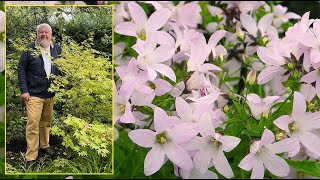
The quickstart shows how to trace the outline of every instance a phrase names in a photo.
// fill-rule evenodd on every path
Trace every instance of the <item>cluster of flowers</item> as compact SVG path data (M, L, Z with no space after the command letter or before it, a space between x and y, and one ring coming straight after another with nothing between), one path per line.
M273 106L278 103L285 103L293 95L293 106L291 115L284 115L272 120L274 127L283 130L276 138L273 132L266 127L260 139L251 142L249 155L248 153L237 166L247 171L252 170L251 178L263 178L266 169L275 176L284 177L294 172L283 158L287 157L298 159L320 159L320 111L307 111L306 101L312 105L320 95L320 20L309 19L309 11L301 17L295 13L287 12L287 8L280 5L269 6L266 2L219 2L215 5L206 4L209 14L217 20L206 24L204 28L199 28L205 21L200 13L202 9L199 2L180 2L176 5L172 2L140 2L155 10L148 17L143 8L136 2L121 2L115 6L115 32L120 35L129 36L135 40L135 44L130 46L125 42L117 42L114 49L116 69L115 67L114 110L115 140L119 137L118 130L130 124L135 126L128 133L131 140L138 145L147 148L152 148L145 157L144 172L146 176L154 174L169 160L175 165L175 175L185 178L219 178L209 168L214 167L218 173L227 178L232 178L234 174L224 153L234 150L242 140L238 137L225 135L223 131L229 118L225 113L228 109L228 96L244 98L250 110L246 112L255 119L268 118L274 110ZM263 85L267 97L263 98L256 94L250 93L243 97L243 91L234 92L235 87L247 74L246 85L254 85L257 78L257 84ZM301 84L301 88L291 89L282 85L289 80ZM282 25L292 19L302 19L284 32ZM130 47L137 53L134 57L124 56ZM153 108L153 114L143 114L144 107ZM256 15L261 8L266 12L261 18ZM174 101L170 107L160 107L168 101ZM224 81L225 77L232 78L236 77L236 81ZM156 97L165 97L159 103L155 103ZM243 68L251 72L245 74L241 73ZM284 37L278 38L280 33L284 33ZM231 22L233 29L227 29ZM307 152L301 157L301 151ZM234 15L230 20L230 14Z

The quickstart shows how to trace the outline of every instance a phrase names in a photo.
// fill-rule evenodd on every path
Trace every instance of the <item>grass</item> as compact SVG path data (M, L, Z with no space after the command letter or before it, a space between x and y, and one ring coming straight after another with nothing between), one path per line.
M26 164L25 153L20 152L15 154L15 161L10 160L9 162L7 158L6 172L11 174L20 173L112 173L112 156L104 157L98 156L97 152L93 151L89 151L87 156L81 156L75 155L70 159L63 157L59 156L54 159L47 155L41 156L39 153L39 157L36 162L32 165L33 169L26 169Z

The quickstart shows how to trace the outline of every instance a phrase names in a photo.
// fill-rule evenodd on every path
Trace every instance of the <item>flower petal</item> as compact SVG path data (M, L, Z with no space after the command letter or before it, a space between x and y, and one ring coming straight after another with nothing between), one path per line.
M154 145L155 141L155 132L152 131L148 129L138 129L136 130L130 131L128 134L129 137L132 141L140 146L147 148L152 147Z
M185 149L188 151L192 151L202 149L206 146L208 142L206 138L197 136L196 137L187 143L181 144L180 145Z
M180 97L176 97L176 103L175 101L176 111L177 113L182 120L188 119L188 116L191 116L193 111L192 110L192 109L188 103L182 98Z
M307 102L309 102L314 98L316 94L316 90L315 87L312 86L312 84L302 84L301 87L300 92L305 98Z
M114 31L116 32L116 33L128 36L132 36L137 37L136 29L136 27L137 29L136 24L135 24L131 22L123 22L119 24L115 27Z
M124 123L131 123L135 122L135 119L133 115L131 110L131 106L129 102L127 102L124 115L120 118L120 121Z
M264 171L265 171L262 161L261 163L258 159L254 159L254 163L251 176L250 179L263 179L264 175Z
M170 10L166 8L162 8L162 9L156 11L151 15L147 21L146 28L147 31L156 31L162 27L166 24L170 16L171 12Z
M241 160L241 161L238 166L243 169L247 171L249 171L253 168L255 160L255 155L251 153L247 155Z
M316 19L313 24L313 29L314 33L319 40L320 36L320 19Z
M286 71L287 70L279 66L268 66L268 67L262 70L259 74L257 80L258 78L258 82L257 82L259 85L264 84L275 78L279 78L279 76L283 75Z
M259 20L258 25L258 29L263 33L264 33L266 29L270 26L271 26L273 19L273 13L270 13L265 15Z
M158 107L155 107L154 112L154 125L155 129L157 132L161 132L169 128L170 128L170 123L168 119L168 116L164 110Z
M164 164L165 154L163 150L162 150L160 146L154 146L148 153L145 158L144 165L144 174L147 176L149 176L153 174L159 170L162 166Z
M290 132L288 127L289 123L290 121L291 123L291 119L290 116L286 115L284 115L280 117L273 122L273 123L281 129L287 131L285 132Z
M295 150L299 144L299 140L297 138L293 137L292 138L288 138L272 144L268 145L265 146L274 153L277 154L285 152L289 152Z
M257 53L259 57L261 60L262 61L268 65L271 66L271 65L278 66L285 64L284 58L280 56L275 53L275 52L268 48L259 46L257 49Z
M217 171L225 177L228 178L232 178L234 175L230 165L228 161L223 152L222 148L220 148L216 150L216 152L212 161Z
M187 170L191 170L193 167L193 163L191 158L188 152L180 146L173 142L168 142L163 146L166 154L169 159L175 164L181 168Z
M210 39L209 37L208 45L210 49L213 48L215 48L220 40L227 34L227 31L223 30L219 30L217 31L211 35Z
M302 133L300 137L300 142L311 152L317 155L318 156L320 156L320 138L316 135L313 133L306 131Z
M301 78L301 82L312 83L316 81L318 79L317 70L313 70L315 71L312 71L305 75Z
M200 133L203 137L210 136L214 136L215 134L215 129L213 125L212 120L210 116L210 114L211 113L207 112L205 113L200 117L200 121L198 122L198 126Z
M162 64L158 64L154 66L153 69L158 72L162 74L170 79L175 82L176 81L176 77L174 72L169 66Z
M241 23L245 29L246 29L248 33L254 36L258 35L257 34L257 30L258 30L256 21L250 16L248 14L242 13L240 15L240 19Z
M298 92L295 91L294 93L293 108L291 117L296 118L303 117L306 111L306 102L304 96Z
M152 82L154 83L156 87L155 92L156 96L161 96L167 93L171 90L172 90L173 86L168 82L162 79L156 79Z
M132 18L139 28L142 28L146 22L147 20L147 16L145 12L141 6L135 2L129 2L128 4L128 8L131 16Z
M273 133L273 132L266 128L265 129L262 135L259 145L259 147L261 147L265 145L273 143L275 141L275 137Z
M194 163L194 167L196 171L201 172L199 173L203 174L207 171L209 167L209 163L212 158L212 156L209 152L211 151L206 151L206 149L201 149L200 151L196 153L193 159Z
M178 144L183 143L185 143L191 140L197 136L198 132L198 127L196 123L183 123L181 124L175 125L173 128L168 131L168 133L172 139L173 140Z
M263 162L267 170L271 173L277 176L282 177L286 176L289 174L290 170L289 166L285 160L278 156L274 154L273 154L269 151L264 151L264 152L260 154L261 159Z
M228 152L229 152L235 148L240 143L241 139L237 137L232 136L228 136L224 135L225 136L221 136L218 138L218 142L219 140L223 145L223 151Z

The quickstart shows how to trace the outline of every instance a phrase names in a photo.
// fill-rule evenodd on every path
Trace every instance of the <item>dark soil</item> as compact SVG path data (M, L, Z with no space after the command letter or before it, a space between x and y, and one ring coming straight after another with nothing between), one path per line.
M18 166L23 160L24 162L24 157L22 157L22 154L26 155L25 154L27 149L27 145L25 140L15 140L17 141L12 141L11 143L6 145L6 162L13 166L14 167ZM67 158L68 155L65 153L64 148L61 144L62 140L59 137L55 136L51 136L50 139L50 146L55 150L56 154L56 156L55 157L51 157L47 155L42 153L39 151L38 157L37 160L44 159L50 161L50 160L54 161L53 160L59 157L63 158Z

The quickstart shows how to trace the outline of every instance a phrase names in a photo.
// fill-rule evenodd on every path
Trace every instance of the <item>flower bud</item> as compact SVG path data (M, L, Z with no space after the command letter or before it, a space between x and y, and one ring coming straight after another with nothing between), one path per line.
M309 103L308 105L308 109L311 110L312 110L316 108L316 105L312 103Z
M224 106L223 110L226 114L229 110L229 107L228 106Z
M245 35L244 33L238 25L236 28L236 32L238 40L240 41L244 41Z
M267 42L268 42L268 38L267 37L263 37L262 40L262 46L266 46Z
M242 54L242 61L246 64L248 64L250 59L248 58L250 57L246 54Z
M293 63L291 62L288 63L288 68L291 70L293 70L295 67Z
M248 74L246 79L247 83L250 83L248 84L253 85L255 83L256 79L256 72L253 68Z
M279 141L284 139L285 137L286 136L282 133L278 133L280 134L276 134L276 140Z
M221 63L223 63L224 59L224 57L221 52L220 54L219 52L218 56Z

